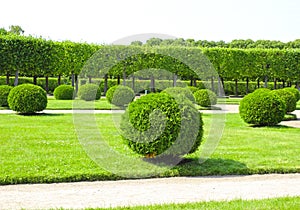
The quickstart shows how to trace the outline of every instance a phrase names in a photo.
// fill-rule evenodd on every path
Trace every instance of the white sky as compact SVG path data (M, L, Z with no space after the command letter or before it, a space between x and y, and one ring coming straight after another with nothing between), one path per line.
M0 27L8 29L9 25L19 25L25 30L25 34L29 34L55 40L66 40L99 43L110 43L127 36L138 34L149 33L165 34L186 39L191 38L198 40L230 41L234 39L261 39L278 40L286 42L300 38L300 0L294 0L174 0L55 0L1 0Z

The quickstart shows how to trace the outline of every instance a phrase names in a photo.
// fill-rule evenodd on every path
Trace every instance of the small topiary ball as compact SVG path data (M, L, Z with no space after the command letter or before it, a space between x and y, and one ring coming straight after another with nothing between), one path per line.
M7 102L8 96L10 92L13 88L13 87L6 85L1 85L0 88L0 106L6 106L4 107L8 106L8 100Z
M207 89L203 89L196 91L194 94L195 99L197 104L204 107L208 107L216 104L217 102L217 98L216 94L212 91Z
M192 93L189 88L177 87L168 87L170 88L166 88L163 92L167 93L176 99L182 100L186 100L187 99L194 103L195 101L194 95Z
M142 97L131 103L129 105L125 113L122 117L121 124L122 136L128 146L137 153L149 157L158 156L163 157L167 156L176 157L186 154L195 152L197 150L201 143L203 132L203 124L201 115L192 103L188 100L182 101L178 104L175 98L165 93L152 93Z
M42 111L47 107L47 96L46 91L39 86L31 84L23 84L13 88L10 92L8 98L8 102L9 106L12 110L22 114L33 114L37 112Z
M87 84L80 86L80 87L78 91L78 97L83 100L88 101L99 100L101 97L101 91L98 85L94 84Z
M286 113L288 113L292 112L296 110L296 105L297 101L295 95L288 90L284 89L276 89L278 90L273 90L274 94L278 95L285 103L286 107Z
M283 101L278 95L274 94L274 92L267 89L259 89L249 94L242 99L240 103L239 110L240 115L243 120L247 123L260 126L264 126L275 125L279 123L284 119L286 107Z
M74 99L74 88L70 85L61 85L56 88L55 87L54 94L55 99L60 100L70 100Z
M294 94L295 97L297 102L300 100L300 93L298 89L290 87L286 88L283 89L290 91L293 95Z
M133 101L135 97L135 94L133 90L129 87L120 85L115 85L117 86L114 86L109 89L108 90L106 94L106 98L108 102L117 106L122 107L123 107Z

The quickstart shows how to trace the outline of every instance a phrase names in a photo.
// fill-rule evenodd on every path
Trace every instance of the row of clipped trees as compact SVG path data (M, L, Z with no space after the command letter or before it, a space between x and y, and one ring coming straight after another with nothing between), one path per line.
M105 46L83 43L75 43L67 41L63 42L57 42L39 38L9 35L4 35L0 37L0 75L6 76L7 85L9 82L9 77L14 75L15 79L14 85L18 85L18 79L19 75L28 77L32 77L35 85L38 77L46 77L46 92L48 87L47 82L49 77L57 77L59 85L61 76L72 77L72 86L78 86L78 76L88 78L90 82L94 78L127 78L128 76L141 69L165 69L186 80L190 78L191 84L195 84L195 80L205 80L210 79L212 86L217 79L220 85L226 81L236 81L236 93L238 88L237 83L245 80L248 93L248 81L257 81L259 87L260 81L264 81L266 86L267 82L272 81L276 89L277 81L289 84L294 84L298 87L300 79L300 64L299 60L300 54L300 49L242 49L220 48L180 47L161 46L157 47L139 46ZM195 75L195 70L201 73ZM207 57L212 65L209 66ZM107 71L102 70L109 67ZM212 71L213 66L216 72ZM106 72L103 76L102 72Z

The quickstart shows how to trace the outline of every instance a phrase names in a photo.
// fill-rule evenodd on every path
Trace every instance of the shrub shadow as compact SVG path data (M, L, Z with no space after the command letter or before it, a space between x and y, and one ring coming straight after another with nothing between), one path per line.
M47 117L52 116L62 116L65 114L55 113L37 113L27 114L17 113L17 115L24 116L29 116L27 117L34 116L40 116L42 117L49 116Z

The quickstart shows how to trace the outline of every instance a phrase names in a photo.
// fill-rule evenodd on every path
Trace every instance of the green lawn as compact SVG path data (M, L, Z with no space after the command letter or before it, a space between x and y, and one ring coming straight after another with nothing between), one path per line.
M176 204L153 205L145 206L128 207L110 208L97 208L97 210L102 210L106 209L113 210L129 210L127 209L136 210L172 210L177 209L200 210L256 210L294 210L299 209L300 203L300 197L286 197L282 198L277 198L257 200L243 200L221 201L199 202L194 203ZM93 210L91 209L85 209L88 210Z
M24 116L20 115L0 115L0 122L1 137L0 160L1 164L0 171L0 184L30 183L95 180L113 180L121 178L97 166L84 151L79 142L74 127L72 115L64 115L53 114L49 115ZM226 126L220 143L210 159L200 165L198 159L201 149L196 153L186 157L188 161L153 177L174 176L191 176L237 174L272 173L289 173L300 172L299 155L300 151L299 142L299 129L281 126L269 127L251 127L242 122L238 114L227 114ZM118 153L130 157L137 157L123 143L110 114L102 114L95 117L100 131L109 145ZM207 136L212 115L204 115L205 128L205 139ZM124 165L124 167L129 168L133 174L138 173L132 164ZM115 165L108 158L104 164ZM93 140L92 144L98 144L97 140ZM95 151L104 156L108 154ZM118 158L121 164L124 159ZM88 129L87 137L91 136ZM89 124L84 124L88 128Z

